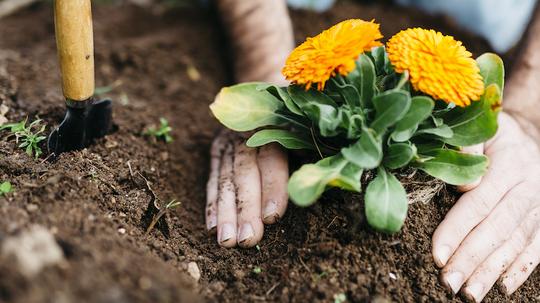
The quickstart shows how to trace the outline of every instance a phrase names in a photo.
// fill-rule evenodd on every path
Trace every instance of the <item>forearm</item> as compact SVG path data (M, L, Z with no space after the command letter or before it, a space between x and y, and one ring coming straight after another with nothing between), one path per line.
M522 125L530 131L537 132L537 128L540 124L540 51L540 40L537 38L540 37L540 7L537 7L535 15L530 27L525 41L524 48L521 55L515 64L513 76L507 82L503 104L504 109L518 119Z
M293 47L293 34L291 22L289 17L285 0L218 0L218 6L224 23L226 27L234 54L234 70L236 81L240 82L253 81L265 81L283 84L285 80L281 74L281 70L289 53Z

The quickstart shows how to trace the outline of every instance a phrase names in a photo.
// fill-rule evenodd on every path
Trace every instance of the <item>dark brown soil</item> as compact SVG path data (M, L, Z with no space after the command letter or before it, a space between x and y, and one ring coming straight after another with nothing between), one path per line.
M205 300L219 302L257 301L292 302L333 301L335 295L343 293L351 302L421 302L460 301L438 284L438 273L430 254L430 236L456 198L451 189L444 189L428 204L412 204L406 226L398 235L388 236L370 231L362 215L361 202L359 195L331 192L317 205L308 209L290 208L280 224L268 228L259 247L251 249L222 249L205 232L203 215L209 144L219 126L209 114L208 105L221 87L229 83L223 35L216 17L203 9L185 8L158 14L131 6L95 6L97 80L100 85L122 82L110 95L115 101L115 121L119 130L86 150L62 155L56 162L32 159L17 148L14 140L0 139L0 180L12 181L16 191L0 199L0 239L35 224L43 225L53 232L66 257L66 261L57 266L49 267L33 278L25 278L10 260L0 256L0 302L195 302ZM0 22L0 101L10 108L8 118L12 121L40 116L52 127L64 114L55 50L52 12L48 6L38 5ZM343 3L324 15L294 11L293 18L299 40L343 19L353 17L379 20L386 38L402 28L418 25L440 29L463 40L476 55L488 49L484 42L455 29L447 20L383 4ZM176 198L183 203L167 216L169 237L161 226L148 233L142 219L152 196L140 174L147 178L162 204ZM540 299L540 275L538 270L512 298L507 298L496 288L485 302L531 302ZM169 145L151 140L143 135L145 128L164 116L172 123L175 141ZM203 275L197 284L185 273L188 262L196 262ZM192 77L195 68L201 77Z

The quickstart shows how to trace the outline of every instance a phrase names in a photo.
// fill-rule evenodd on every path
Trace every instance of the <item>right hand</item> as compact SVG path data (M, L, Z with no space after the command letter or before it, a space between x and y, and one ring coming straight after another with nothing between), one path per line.
M207 185L206 224L208 230L213 234L217 229L217 242L224 247L233 247L237 245L244 247L254 247L262 238L264 230L263 224L271 224L277 222L284 214L288 204L287 184L289 175L287 154L278 144L269 144L259 148L250 148L246 146L245 139L239 134L224 130L215 138L211 148L211 158L209 179Z

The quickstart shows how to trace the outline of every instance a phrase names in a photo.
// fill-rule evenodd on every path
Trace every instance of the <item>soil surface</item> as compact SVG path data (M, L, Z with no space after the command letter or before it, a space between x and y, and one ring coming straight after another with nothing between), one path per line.
M350 302L462 302L461 298L453 296L438 283L439 272L430 255L431 235L457 197L452 188L441 188L431 201L411 205L406 225L398 235L387 236L370 230L364 218L360 196L331 190L319 204L307 209L290 208L281 222L268 228L260 245L252 249L221 249L205 230L204 220L205 188L211 140L219 127L207 108L220 87L232 83L227 63L226 44L218 19L212 11L199 8L184 8L159 12L127 5L94 6L96 46L97 79L99 86L116 85L109 95L114 101L115 132L86 150L64 154L55 162L28 157L4 131L0 135L0 181L11 181L15 191L0 198L0 243L16 237L33 225L40 225L51 231L65 258L32 276L24 275L12 257L0 253L0 302L239 302L332 302L344 295ZM47 132L59 122L64 112L55 48L52 10L46 5L38 5L0 21L0 102L10 108L7 116L10 121L41 118L48 124ZM378 2L364 4L345 2L324 14L292 12L298 41L344 19L355 17L379 20L386 38L409 26L432 27L457 36L476 55L489 49L484 41L459 30L448 20ZM538 269L517 293L507 299L497 286L488 296L486 302L532 302L540 299L540 273ZM160 117L168 118L173 128L174 142L169 145L144 136L145 128L157 123ZM158 207L174 199L182 203L169 211L161 222L147 234L148 210L155 194ZM431 190L436 183L420 186L423 176L404 173L401 178L409 181L409 189Z

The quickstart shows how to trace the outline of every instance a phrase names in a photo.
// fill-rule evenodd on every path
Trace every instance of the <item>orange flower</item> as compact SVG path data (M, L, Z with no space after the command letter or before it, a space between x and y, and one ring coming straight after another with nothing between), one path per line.
M410 81L414 89L427 94L437 99L463 107L468 106L471 102L479 99L484 91L484 85L478 65L460 41L456 41L452 36L445 36L439 32L418 28L403 30L391 38L387 44L387 50L389 58L395 69L399 74L407 70L410 74Z
M309 38L292 52L288 58L282 72L286 79L296 84L303 85L308 89L316 82L318 90L323 90L326 82L331 77L338 73L342 75L346 75L355 68L355 60L365 51L370 51L373 47L382 45L378 40L382 38L379 28L379 24L358 19L352 19L341 22L337 24L313 38Z

